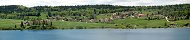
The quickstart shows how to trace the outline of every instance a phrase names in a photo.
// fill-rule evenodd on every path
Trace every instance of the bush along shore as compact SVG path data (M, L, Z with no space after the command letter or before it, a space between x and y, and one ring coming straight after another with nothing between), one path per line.
M175 5L156 6L124 6L106 5L85 5L67 6L53 6L55 7L49 6L43 6L27 7L20 5L12 5L0 6L0 30L39 30L58 29L104 29L108 28L117 29L127 29L146 28L189 28L190 26L190 4L177 4Z

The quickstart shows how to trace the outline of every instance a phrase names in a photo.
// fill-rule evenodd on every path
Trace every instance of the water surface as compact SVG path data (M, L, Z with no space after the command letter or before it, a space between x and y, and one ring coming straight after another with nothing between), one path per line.
M68 30L26 30L22 31L18 30L1 30L0 33L0 40L190 40L190 29L188 28L169 28L165 29L164 28L160 29L84 29Z

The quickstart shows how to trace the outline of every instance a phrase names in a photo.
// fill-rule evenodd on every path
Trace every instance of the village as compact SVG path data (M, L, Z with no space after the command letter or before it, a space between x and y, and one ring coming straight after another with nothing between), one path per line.
M44 29L52 29L50 28L54 29L56 27L53 27L53 25L52 21L71 21L78 22L93 23L109 23L113 21L113 20L124 19L133 18L137 19L152 20L164 20L170 22L169 26L170 25L171 26L175 26L177 25L173 22L170 21L172 21L171 17L170 20L168 17L161 15L156 15L143 13L134 11L131 11L127 12L121 12L111 13L111 15L103 15L106 16L111 16L106 18L101 18L97 19L96 17L97 15L96 14L92 16L95 18L90 19L86 19L72 18L63 17L57 16L48 17L47 19L41 20L40 20L26 21L28 20L24 21L22 21L20 25L21 28L27 28L28 27L30 29L37 29L35 28ZM151 17L153 18L150 18Z
M148 14L143 14L136 12L119 12L115 13L111 13L111 15L104 15L107 16L111 16L107 18L104 18L96 19L96 15L92 15L95 17L91 19L85 19L73 18L69 18L57 16L55 16L47 18L49 20L58 20L67 21L71 21L84 22L110 22L117 19L125 19L126 17L137 18L144 17Z

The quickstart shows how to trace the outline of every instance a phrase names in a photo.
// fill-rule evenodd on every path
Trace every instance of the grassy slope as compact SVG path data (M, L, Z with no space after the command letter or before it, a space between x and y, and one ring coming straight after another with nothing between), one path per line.
M62 21L53 21L53 26L57 27L58 28L68 28L81 27L91 28L95 28L108 27L113 27L115 26L111 24L99 23L92 23L80 22L76 22ZM19 27L21 21L22 21L24 20L20 20L8 19L0 19L0 28L14 28L16 24L17 27Z
M19 25L22 20L18 20L8 19L0 19L0 27L6 28L10 27L14 27L15 25L18 26L19 26Z
M53 21L53 26L61 28L65 28L76 27L83 27L90 28L94 28L107 27L114 27L114 25L112 24L98 23L93 23L79 22L75 22L61 21Z
M160 27L168 27L164 25L167 25L171 23L172 22L168 22L165 20L149 20L139 19L128 18L124 19L114 20L113 23L127 25L125 24L137 25L137 28L142 28L149 27L147 28L157 27L155 28ZM177 20L179 21L174 21L174 23L177 23L175 24L180 25L180 27L187 23L190 23L190 20ZM165 24L166 23L168 24Z
M126 24L137 25L138 28L142 28L146 26L147 27L164 27L164 25L166 21L164 20L148 20L150 21L142 19L137 19L128 18L124 19L114 20L113 22L117 24L124 24L125 25Z
M187 23L190 23L190 20L178 20L180 21L175 21L176 24L177 22L177 24L182 26L183 25Z
M165 20L153 20L147 21L149 20L139 19L128 18L124 19L114 20L113 23L117 24L121 25L119 24L125 25L129 24L135 26L133 25L137 25L136 28L141 28L148 27L146 28L159 27L167 27L163 25L165 25L165 23L169 23ZM99 23L92 23L80 22L76 22L62 21L53 21L53 26L54 26L58 28L72 28L79 27L94 28L98 28L107 27L112 28L119 27L121 26L116 26L113 24ZM24 20L20 20L6 19L0 19L0 28L10 28L8 27L14 28L14 27L16 24L18 28L20 23L20 22ZM178 24L176 25L181 25L181 26L187 23L190 23L190 20L178 20L180 21L176 21L174 22Z

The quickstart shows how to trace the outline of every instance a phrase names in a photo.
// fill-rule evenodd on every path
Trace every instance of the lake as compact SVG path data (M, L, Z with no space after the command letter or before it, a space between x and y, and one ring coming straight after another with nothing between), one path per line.
M159 29L82 29L66 30L22 30L24 31L16 30L1 30L0 33L0 40L190 40L190 29L188 28L169 28L163 29L165 28L161 28Z

